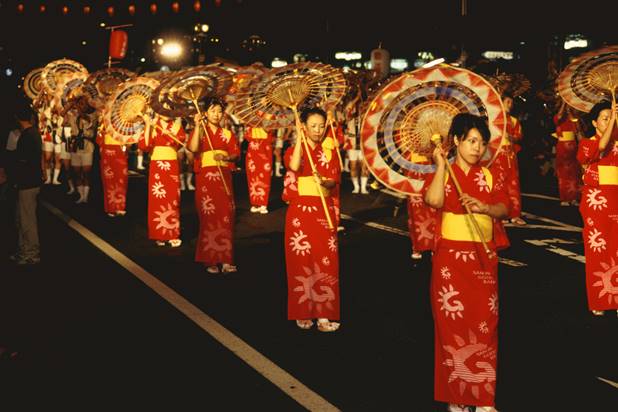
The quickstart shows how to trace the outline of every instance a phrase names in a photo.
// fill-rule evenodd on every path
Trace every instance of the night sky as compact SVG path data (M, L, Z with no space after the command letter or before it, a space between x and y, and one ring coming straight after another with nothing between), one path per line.
M99 25L134 24L129 30L129 52L120 65L140 72L158 70L160 64L153 57L151 40L160 36L192 36L195 23L206 23L211 26L204 43L207 64L217 56L243 64L259 60L268 65L275 56L291 61L294 53L305 53L313 60L335 63L334 52L344 50L363 52L363 60L369 60L369 52L380 44L391 52L392 57L414 59L419 50L427 50L450 61L455 60L463 46L474 62L483 50L512 50L521 58L517 61L502 64L504 70L523 72L533 79L543 78L550 41L561 44L567 33L582 33L590 39L592 48L617 42L618 31L611 29L608 2L593 0L586 2L587 8L565 7L565 2L524 0L516 2L467 0L467 17L461 17L461 0L402 1L382 0L369 3L346 0L316 1L202 0L199 13L194 10L195 0L178 0L179 11L174 13L171 0L143 0L125 1L103 0L64 1L48 0L0 0L0 58L2 86L11 88L30 70L62 57L78 60L91 71L102 68L107 59L109 32ZM251 35L259 35L267 45L256 51L249 52L240 44ZM157 13L153 15L149 8L152 3L157 3ZM196 64L189 58L176 66ZM114 16L110 17L106 11L109 6L114 7ZM13 69L13 75L7 79L5 68ZM131 16L127 8L135 4L135 14ZM91 6L90 14L84 14L83 6ZM221 39L216 45L208 41L213 37ZM41 4L47 6L44 14L38 10ZM69 12L64 16L61 9L66 4ZM18 12L18 4L24 4L23 12Z

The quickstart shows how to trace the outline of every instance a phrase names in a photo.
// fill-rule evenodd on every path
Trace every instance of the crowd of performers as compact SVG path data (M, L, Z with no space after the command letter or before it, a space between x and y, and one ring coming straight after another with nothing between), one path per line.
M247 143L245 169L252 214L267 214L272 176L283 177L283 198L287 205L284 240L288 290L288 317L304 330L316 326L322 332L334 332L340 327L339 261L337 232L340 225L340 189L343 170L350 172L354 193L367 194L368 171L360 149L361 109L355 100L349 101L339 113L327 113L317 107L303 110L299 124L275 132L252 127L232 128L223 101L209 97L204 104L205 111L190 119L170 118L157 114L142 114L146 125L139 146L140 153L149 153L148 188L148 236L160 246L180 247L180 189L195 190L195 208L199 217L199 234L194 257L210 274L235 272L234 247L235 202L232 175L240 155L239 133ZM435 163L437 172L429 175L411 174L415 194L408 197L408 217L413 259L421 258L421 252L432 251L431 299L435 328L435 398L449 404L449 411L467 411L471 404L479 411L494 411L497 359L498 292L498 261L496 252L510 245L503 224L523 225L517 154L523 134L518 118L508 114L507 133L495 161L488 168L479 165L490 138L486 118L461 113L454 118L448 135L455 141L453 171L448 171L444 151L438 145L431 159L412 153L414 163ZM616 109L613 103L603 102L584 115L562 105L555 117L556 166L561 206L579 205L584 224L583 232L586 260L586 282L589 308L595 315L618 308L618 154ZM62 166L69 191L79 193L78 203L88 203L93 152L98 146L105 212L111 217L125 215L128 174L127 148L108 133L98 111L81 111L76 107L61 113L39 110L39 125L44 147L44 161L48 184L59 185ZM504 105L508 113L513 105L513 96L504 95ZM473 218L479 229L471 230ZM284 140L290 143L284 153Z

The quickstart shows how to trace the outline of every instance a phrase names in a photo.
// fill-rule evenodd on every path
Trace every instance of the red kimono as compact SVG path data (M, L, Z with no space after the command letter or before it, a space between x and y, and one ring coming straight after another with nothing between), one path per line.
M436 242L432 263L431 294L432 311L435 324L435 399L442 402L481 406L493 406L495 390L497 365L498 287L497 271L498 259L495 253L491 256L487 255L462 206L450 175L445 186L445 200L443 208L437 211ZM453 164L453 169L464 192L484 202L491 204L502 203L508 206L507 193L493 185L493 178L488 169L477 166L472 167L466 175L457 164ZM475 214L478 223L481 228L488 246L494 252L509 244L504 234L499 232L499 222L486 215Z
M288 319L293 320L324 318L331 320L340 320L339 270L338 242L336 228L329 229L323 206L319 195L318 188L314 181L307 153L303 149L303 156L299 170L295 174L297 181L297 193L290 197L290 203L286 213L285 234L285 249L288 290ZM321 145L317 145L311 154L319 174L323 177L339 183L340 171L339 162L335 155L328 158ZM332 197L328 196L328 190L322 188L333 225L335 221L335 213ZM284 161L288 169L294 147L290 147L285 153Z
M148 234L150 239L160 241L179 239L180 235L180 197L179 166L177 158L177 152L179 145L171 136L182 142L186 141L186 135L179 119L175 121L165 122L161 119L156 119L156 126L151 127L151 136L146 146L145 139L140 140L138 147L142 150L151 152L150 159L148 189Z
M521 201L520 184L518 164L516 153L521 150L521 145L514 143L511 145L510 140L505 137L502 142L499 152L495 160L490 167L490 171L495 178L495 183L496 189L501 190L505 186L509 199L509 218L521 217ZM518 120L514 116L509 116L509 120L507 123L507 134L513 142L517 142L521 141L522 135L521 126Z
M436 210L428 205L424 201L424 196L428 186L425 182L430 182L433 178L433 174L424 174L411 171L412 185L416 193L408 197L407 207L408 213L408 225L412 248L412 253L418 253L434 249L434 243L436 219ZM418 164L428 164L431 162L425 157L413 153L411 161Z
M272 145L274 137L271 132L267 132L261 128L254 128L248 127L245 132L245 138L249 143L246 158L246 170L250 204L257 207L268 205L269 196L271 185L272 157Z
M207 127L212 145L212 150L205 136L201 138L199 145L199 170L196 175L196 190L195 200L199 218L199 233L196 247L195 260L202 263L206 266L212 266L222 263L233 264L233 235L235 216L235 206L232 183L232 172L235 168L234 163L213 160L216 153L231 157L239 156L240 150L236 136L228 129L219 128L213 134L207 125ZM225 190L221 174L225 180L229 194Z
M574 119L567 117L562 123L555 115L554 120L556 127L556 137L558 140L556 147L556 155L555 162L556 174L558 179L559 193L560 200L564 202L579 200L579 195L581 183L581 172L580 166L577 160L577 145L576 136L578 129L577 125L578 119Z
M341 174L341 165L339 162L338 148L341 148L344 142L344 134L341 126L335 126L333 123L333 128L327 127L324 140L323 139L322 146L324 151L329 157L333 156L338 163L340 172ZM341 187L339 182L331 191L331 195L335 209L336 220L333 224L338 227L340 222L341 202L341 197L340 195ZM335 131L335 135L338 143L336 145L333 139L333 130ZM342 181L340 175L337 180L338 182Z
M589 139L584 139L580 141L577 158L584 168L582 195L580 206L580 211L584 225L582 233L586 260L586 282L589 310L613 310L618 309L618 144L615 135L602 153L599 149L599 135Z
M102 183L104 206L105 212L113 214L117 212L126 210L126 196L128 185L128 162L125 147L118 141L112 138L112 136L106 133L104 127L101 126L97 135L96 141L99 147L100 153L100 171Z

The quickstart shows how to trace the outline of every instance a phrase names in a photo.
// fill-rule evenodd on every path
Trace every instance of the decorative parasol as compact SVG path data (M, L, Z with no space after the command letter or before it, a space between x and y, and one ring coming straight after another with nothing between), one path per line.
M239 93L233 113L246 124L252 127L259 127L269 130L288 127L295 122L292 109L292 103L308 106L315 106L319 105L327 109L335 107L345 94L347 90L346 80L340 70L325 64L308 62L293 64L268 71L264 75L253 80L244 92Z
M41 92L43 88L42 80L42 76L43 68L37 68L32 70L28 73L24 79L23 88L24 92L30 99L35 100Z
M112 95L106 104L104 118L106 130L111 133L113 138L125 144L132 144L138 142L141 138L145 123L141 116L149 109L149 102L152 94L159 85L158 81L152 78L136 77L121 84Z
M87 69L80 63L73 60L65 59L59 59L61 60L56 60L49 63L44 67L41 77L42 77L43 86L49 94L54 94L58 84L62 82L62 78L72 73L79 72L87 75L88 73Z
M556 81L558 92L565 102L576 109L588 113L597 102L612 99L618 82L618 46L614 45L582 54L571 62L561 73Z
M267 72L267 68L260 63L255 63L249 66L239 68L233 72L233 83L225 97L226 102L229 104L235 104L239 94L246 91L251 82L263 75Z
M54 95L55 99L60 105L64 111L68 110L72 105L72 103L82 96L82 91L81 87L86 79L87 78L87 74L80 72L74 72L60 77L59 82L56 87Z
M119 84L128 80L136 76L134 72L121 68L106 68L92 73L88 76L84 84L84 90L88 97L89 104L94 107L103 107L107 98L109 98Z
M226 70L214 65L208 65L189 68L178 72L163 80L152 95L150 104L155 112L168 117L192 117L196 112L196 107L194 101L198 102L209 96L216 96L221 97L225 95L229 89L232 83L232 75Z
M438 134L443 137L442 147L447 151L453 146L453 142L446 139L452 118L460 112L483 116L487 116L491 137L487 150L481 162L486 165L490 164L495 158L506 128L506 115L499 95L489 82L479 75L465 69L444 65L425 68L402 74L383 88L371 102L364 116L361 131L361 146L368 168L380 182L396 191L407 194L415 193L410 175L414 173L433 173L436 165L413 163L412 153L431 158L434 148L431 141L432 136Z

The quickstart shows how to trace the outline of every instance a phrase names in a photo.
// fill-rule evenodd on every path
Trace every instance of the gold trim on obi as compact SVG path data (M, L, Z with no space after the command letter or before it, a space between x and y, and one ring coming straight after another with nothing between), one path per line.
M321 185L316 184L313 176L299 176L298 179L298 192L300 196L320 196L318 190L318 186L321 190L323 195L327 198L330 194L330 190L326 188Z
M224 161L218 161L214 159L215 154L221 154L226 157L228 156L228 152L224 150L211 150L202 153L201 160L201 167L222 166L228 166L230 162Z
M598 165L599 181L599 185L618 185L618 166L612 166Z
M155 161L162 160L177 160L177 154L176 149L170 146L155 146L152 153L151 160Z
M449 212L443 212L442 216L441 233L444 239L459 241L464 241L481 242L473 223L467 214L457 214ZM474 216L480 228L486 242L493 240L493 220L489 215L473 213Z
M558 140L561 141L575 141L575 135L573 131L564 131Z
M123 144L119 141L113 138L112 135L108 134L105 134L104 137L104 144L107 145L121 145Z

